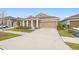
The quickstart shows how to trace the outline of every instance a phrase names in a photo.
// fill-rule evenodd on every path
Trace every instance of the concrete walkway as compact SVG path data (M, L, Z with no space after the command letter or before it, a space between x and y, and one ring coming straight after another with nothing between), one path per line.
M11 31L4 29L5 30L0 29L0 32L6 32L10 33L17 34L21 35L28 34L28 32L23 32Z
M65 42L68 42L75 43L79 44L79 38L75 38L69 37L62 37Z
M3 31L9 33L17 34L21 35L28 34L27 32L23 32L11 31Z
M22 35L22 36L17 37L2 41L0 41L0 47L6 50L70 50L71 48L64 43L64 42L59 35L56 29L50 28L46 29L48 28L42 28L44 29L39 29L30 33Z

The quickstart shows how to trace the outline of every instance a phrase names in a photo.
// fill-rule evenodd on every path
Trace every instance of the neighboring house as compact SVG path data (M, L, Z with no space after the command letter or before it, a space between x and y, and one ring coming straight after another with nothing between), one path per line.
M0 18L0 25L8 25L10 27L15 27L16 23L15 25L16 21L16 18L10 16L6 16L8 17Z
M24 21L23 19L23 26L34 28L57 28L58 20L59 22L59 17L53 16L49 16L43 13L39 13L39 14L35 16L31 16L27 17Z
M6 19L6 23L4 23L10 27L15 27L16 23L16 18L9 16L4 18L5 19L4 22Z
M0 26L2 23L2 19L0 17Z
M61 24L66 25L67 25L72 28L78 28L79 26L79 14L78 14L68 17L61 21Z

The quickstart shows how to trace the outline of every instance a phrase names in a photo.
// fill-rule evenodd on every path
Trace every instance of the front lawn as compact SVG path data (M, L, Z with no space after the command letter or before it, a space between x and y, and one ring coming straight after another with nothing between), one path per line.
M10 33L2 32L0 32L0 41L5 40L11 38L12 38L20 35Z
M74 43L64 42L73 49L75 50L79 50L79 44Z
M33 30L22 28L14 28L12 29L8 29L12 31L23 32L32 32Z
M71 35L73 34L69 32L68 29L63 29L65 30L58 30L58 31L60 35L61 36L70 37L74 37L74 35Z

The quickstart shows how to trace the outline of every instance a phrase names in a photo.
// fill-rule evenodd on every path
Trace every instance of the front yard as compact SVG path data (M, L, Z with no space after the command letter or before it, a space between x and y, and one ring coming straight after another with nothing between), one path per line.
M12 31L23 32L30 32L34 31L29 29L23 28L15 28L11 29L8 30Z
M75 37L71 32L70 34L69 29L66 29L62 30L58 30L58 31L60 35L60 36L69 37Z
M11 38L12 38L20 35L10 33L2 32L0 32L0 41L5 40Z
M79 44L74 43L64 42L74 50L79 50Z

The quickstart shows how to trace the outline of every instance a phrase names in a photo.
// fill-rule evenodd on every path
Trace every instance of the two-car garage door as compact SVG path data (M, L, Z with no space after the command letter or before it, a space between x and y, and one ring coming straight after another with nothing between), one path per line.
M57 27L56 22L57 21L47 21L43 22L40 22L39 26L40 24L40 28L56 28Z
M70 21L70 26L73 27L79 27L79 21Z

